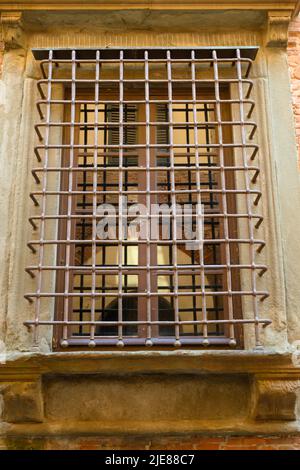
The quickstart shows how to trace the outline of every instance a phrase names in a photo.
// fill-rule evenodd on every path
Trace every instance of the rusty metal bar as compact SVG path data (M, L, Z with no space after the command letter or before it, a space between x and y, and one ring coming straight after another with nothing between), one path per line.
M98 157L97 153L98 131L98 110L99 90L98 83L100 75L100 51L96 51L96 55L95 78L95 116L94 139L94 143L95 147L93 157L94 172L93 173L93 197L92 195L93 202L92 235L93 239L92 244L92 281L91 304L91 321L94 322L95 320L95 313L96 307L95 303L96 283L96 252L97 248L96 244L97 230L97 221L96 217L97 211L97 197L96 193L97 187L97 173L96 173ZM95 347L95 325L91 323L90 330L90 336L89 347Z
M43 169L45 170L48 165L49 155L48 148L50 133L50 129L49 125L51 118L51 104L52 88L51 84L53 69L53 64L52 60L53 56L53 51L49 51L48 73L48 77L47 100L48 102L46 110L46 122L48 125L45 129L45 149ZM37 326L39 321L39 317L41 308L40 298L37 298L36 302L35 315L34 341L34 343L37 347L38 341L38 331ZM37 294L41 293L43 277L42 276L42 271L38 271L37 288ZM41 202L41 216L43 217L46 211L47 203L46 195L43 194ZM39 266L42 266L44 262L44 245L39 245ZM45 238L45 224L44 220L41 220L40 229L40 238L41 240ZM43 191L45 191L47 184L47 172L45 171L43 173L42 183Z
M118 320L122 323L123 317L123 300L122 298L123 282L122 268L123 264L123 173L119 172L119 200L118 205L119 209L118 216L118 227L119 231L118 238L118 311ZM123 102L124 98L124 55L123 51L120 51L119 74L119 148L119 167L123 165L123 157L124 153L122 148L124 141L124 106ZM120 347L124 347L123 336L123 324L119 322L118 328L118 341L117 345Z
M250 188L250 181L248 167L247 157L244 145L242 151L243 163L245 168L244 175L245 185L247 192L246 199L248 218L248 229L249 237L251 241L249 245L250 255L250 260L251 264L255 265L255 249L254 244L255 236L254 238L253 217L251 203L252 202L249 194ZM244 110L242 102L244 94L242 81L241 60L241 54L238 48L236 52L237 59L236 63L237 75L239 80L238 85L238 93L240 101L239 107L239 111L240 117L241 122L245 122ZM259 333L259 327L257 323L258 315L258 307L257 302L255 296L253 298L253 314L255 321L255 332L256 348L258 349L262 348ZM251 278L252 288L255 293L256 290L256 276L253 269L251 273ZM245 125L242 125L241 130L242 141L245 146L246 143L246 134Z
M196 82L195 55L195 51L191 51L191 65L192 87L193 111L194 136L194 140L196 147L195 155L196 165L196 181L197 189L200 190L201 188L201 180L200 173L201 169L199 160L198 139L198 125L196 99L197 99ZM203 320L204 318L203 331L203 344L208 346L209 342L207 324L207 313L205 291L205 270L202 266L201 271L201 282L202 302ZM199 254L200 264L204 266L203 245L199 249ZM198 210L201 210L201 194L199 190L197 193L197 198ZM202 218L196 221L199 223L202 223Z
M224 170L221 169L221 180L222 206L224 215L223 224L225 239L225 256L227 268L226 271L226 275L228 294L228 312L229 320L233 320L233 316L232 287L230 252L230 246L228 242L229 236L229 228L227 214L227 200L225 192L226 188L226 179ZM216 107L216 113L218 124L218 139L220 146L219 150L221 167L224 166L224 156L223 139L222 116L220 102L219 104L220 94L219 74L218 65L218 59L217 52L213 50L214 87L215 85ZM232 323L229 323L230 335L229 345L236 346L235 331Z

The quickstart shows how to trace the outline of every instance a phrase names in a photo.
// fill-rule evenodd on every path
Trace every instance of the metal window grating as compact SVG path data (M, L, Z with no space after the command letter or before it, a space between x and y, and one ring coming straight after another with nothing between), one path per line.
M37 187L29 194L37 209L30 219L35 236L28 244L37 262L26 269L36 281L36 290L24 296L30 302L36 301L35 319L24 322L27 327L34 327L36 341L39 326L53 325L55 337L61 346L190 345L241 345L244 328L254 327L256 345L260 347L260 328L269 324L271 320L259 318L259 303L269 295L258 288L257 279L266 272L266 266L255 260L266 243L257 236L263 218L257 208L262 194L256 186L259 170L256 161L258 146L253 140L257 127L252 118L255 103L251 98L253 83L249 76L257 48L224 48L176 49L125 49L33 50L34 56L40 63L43 78L38 81L39 98L37 106L41 121L35 127L39 140L34 152L40 165L31 170ZM192 230L200 217L204 226L203 249L189 250L178 234L179 204L192 206ZM125 237L124 220L129 218L123 207L124 195L129 207L142 202L147 209L141 219L145 221L146 235L143 240ZM116 239L98 238L97 226L103 219L98 210L100 204L109 204L116 209ZM149 225L154 217L159 221L159 235L164 228L164 220L170 220L168 239L152 240ZM165 218L152 216L151 204L167 204L171 211ZM242 317L243 304L251 299L252 318ZM63 89L64 96L57 98L56 92ZM44 315L54 309L53 319ZM203 214L196 211L199 206L203 207Z

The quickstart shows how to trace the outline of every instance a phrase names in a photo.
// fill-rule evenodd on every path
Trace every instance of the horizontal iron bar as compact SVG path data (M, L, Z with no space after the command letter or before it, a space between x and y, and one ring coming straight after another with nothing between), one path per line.
M43 220L74 219L102 219L103 217L110 218L118 217L119 218L129 219L138 217L139 218L178 218L182 218L185 214L162 214L156 215L152 214L146 215L135 215L119 214L117 210L115 215L107 215L103 216L96 213L94 214L81 214L63 215L59 214L55 215L46 215L34 216L30 217L30 221L37 220ZM210 212L207 212L200 215L196 213L188 213L188 216L192 217L215 218L222 218L226 217L231 218L248 218L263 219L263 216L259 214L250 214L252 213L244 214L222 214Z
M150 122L142 121L127 121L122 123L122 127L149 126L156 126L168 128L171 124L175 131L178 126L182 126L193 129L202 126L205 130L209 126L214 127L219 125L240 126L252 126L257 128L257 124L255 122L245 121L219 121L221 122L215 121L198 121L195 123L192 121L172 121L148 121ZM85 128L90 127L94 130L95 126L112 127L120 128L120 123L111 121L86 122L82 121L77 122L65 121L51 121L47 122L42 122L38 123L35 127L69 127L73 126L77 127L79 126Z
M87 190L62 191L41 190L39 191L34 191L30 193L30 196L47 196L64 195L68 196L87 195L99 195L103 194L108 195L134 195L157 194L161 194L163 192L161 190L100 190L91 191ZM163 194L199 194L203 193L216 194L245 194L260 195L262 194L260 190L242 189L213 189L203 188L201 189L192 189L180 190L176 189L164 190Z
M225 324L271 324L271 320L267 319L228 319L224 320L205 320L183 321L126 321L79 321L81 320L76 321L70 320L66 321L60 320L54 321L40 320L37 321L33 320L24 321L24 325L83 325L99 325L108 326L129 325L133 326L138 325L198 325Z
M231 143L223 143L222 144L218 143L192 144L147 144L147 149L148 148L160 149L161 148L165 149L169 148L176 149L176 148L183 149L181 148L190 149L205 149L236 148L241 148L259 149L258 145L254 143L242 143L237 142ZM131 149L146 149L146 144L131 144L133 145L125 144L114 145L108 144L104 145L77 144L46 144L34 147L37 149L94 149L92 150L101 149L117 149L115 150L124 149L122 150ZM176 153L174 156L176 160Z
M37 105L42 104L64 104L90 104L94 105L105 104L114 104L118 105L120 102L119 100L105 99L100 100L92 99L94 100L84 99L50 99L41 99L36 102ZM246 104L255 105L255 101L251 99L224 99L224 98L217 101L216 99L172 99L172 104L208 104L225 103L229 103L237 104L241 103ZM145 99L137 99L135 100L123 100L122 104L168 104L170 101L167 99L150 99L146 101ZM209 112L215 110L213 108L206 110ZM98 110L99 113L105 110ZM177 111L176 109L173 111Z
M89 84L93 84L100 83L109 84L116 83L114 84L138 83L145 84L145 78L137 79L112 79L108 78L104 79L93 79L75 78L71 79L67 78L52 78L51 80L45 79L41 79L36 82L40 91L41 89L41 85L50 83L57 84L74 84L78 83ZM187 84L193 83L197 84L200 83L207 84L211 83L212 84L217 82L220 83L244 83L249 84L252 89L253 81L247 78L224 78L220 77L218 80L214 79L202 79L196 78L195 80L184 78L176 78L172 79L172 84L177 83L189 83ZM155 83L159 84L163 83L167 84L169 79L148 79L148 83ZM246 98L250 97L246 93Z
M65 340L61 341L62 347L75 346L87 346L91 347L104 346L115 346L119 347L128 346L137 346L141 347L146 346L167 346L171 347L192 346L204 346L206 347L210 345L235 347L237 343L234 338L226 338L222 336L219 337L215 336L205 336L201 335L195 337L189 336L180 336L180 340L176 339L175 335L172 337L151 337L151 341L147 338L131 337L122 336L121 340L117 337L103 337L99 336L92 339L89 337L79 337L75 338L74 336Z
M265 291L230 291L218 291L204 292L200 291L186 292L176 292L178 293L170 292L131 292L125 293L109 292L103 293L97 292L93 293L79 292L70 292L66 293L60 292L50 292L52 293L42 292L39 293L35 292L26 294L25 298L49 298L61 297L65 298L80 297L96 298L97 297L110 297L114 298L118 297L122 298L129 297L172 297L201 296L255 296L259 297L269 296L269 293Z
M93 271L97 273L107 273L107 271L111 274L118 274L121 270L124 275L127 272L134 271L138 274L139 270L155 270L159 276L163 270L164 274L167 270L170 274L174 274L174 265L157 265L145 266L141 265L135 266L129 266L123 265L121 268L108 266L95 267L89 266L55 266L57 265L49 266L43 265L45 266L28 266L26 270L58 270L87 271L89 274ZM186 270L191 270L195 274L193 270L204 269L206 274L210 274L207 270L212 270L211 274L215 274L215 270L226 269L267 269L267 265L237 264L232 264L228 265L222 264L216 265L194 264L192 265L177 265L177 271L182 271L186 274ZM177 274L180 275L180 272Z
M39 240L32 240L28 242L28 246L35 245L42 245L63 244L70 245L74 244L83 245L90 245L94 243L96 245L115 245L122 244L123 246L130 245L137 246L141 244L168 245L184 245L188 242L196 243L195 242L207 244L232 243L253 244L257 244L265 246L265 241L258 239L241 239L222 238L218 239L209 239L197 240L175 239L161 240L141 239L137 240L115 239L110 240L106 239L92 239L88 240L70 239L57 239L49 240L45 239Z
M207 346L211 345L236 347L236 340L232 338L199 336L200 337L186 337L180 336L180 340L175 340L175 334L173 338L155 337L151 337L151 341L149 345L149 338L128 337L122 336L122 340L116 337L118 339L112 339L115 337L95 337L92 341L91 338L76 338L72 337L62 343L64 347L73 346L90 346L94 347L101 346L118 346L137 346L141 347L146 346L167 346L171 347L192 346Z

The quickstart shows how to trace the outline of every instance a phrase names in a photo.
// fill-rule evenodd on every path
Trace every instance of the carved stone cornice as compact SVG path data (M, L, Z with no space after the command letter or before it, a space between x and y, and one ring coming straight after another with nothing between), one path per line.
M291 18L292 15L290 11L268 11L268 22L266 34L266 45L270 47L286 47L288 39L288 29Z
M25 47L26 41L26 37L24 31L22 27L22 12L16 11L9 12L0 12L1 34L1 40L4 44L4 47L6 50L11 49L21 48Z
M295 8L293 12L293 15L292 16L294 20L299 14L300 12L300 0L297 0Z
M17 0L12 3L8 3L4 0L0 0L0 10L3 40L6 48L24 47L26 41L24 30L30 32L33 24L36 20L38 25L42 24L38 18L40 14L51 12L58 11L67 15L74 11L80 11L84 13L96 11L108 14L113 10L122 10L125 16L124 10L146 10L154 15L160 10L167 12L173 10L180 16L182 11L190 12L202 12L206 15L205 20L206 30L212 30L211 20L213 12L218 12L223 17L218 17L219 22L223 22L227 32L229 26L234 31L243 31L246 23L247 31L263 33L266 45L273 47L285 47L287 43L287 33L290 20L297 4L297 0L286 0L282 2L271 0L218 0L214 2L203 0L129 0L123 2L119 0L98 0L83 2L69 0L62 2L55 0L39 0L25 1ZM239 10L241 14L241 20L237 20L237 16L234 10ZM257 14L259 26L257 28L257 18L253 26L253 17ZM189 27L189 20L185 19L185 29ZM135 30L134 19L134 14L130 20ZM24 26L22 29L22 12L24 12ZM195 31L195 24L191 22L191 30ZM78 16L74 20L74 24L78 23ZM49 19L49 28L53 24ZM71 24L70 17L67 24Z
M284 0L279 2L278 0L216 0L213 2L206 0L128 0L124 1L118 0L98 0L82 2L71 0L67 0L63 2L56 0L15 0L13 3L6 0L0 0L0 10L16 10L45 11L85 10L83 11L118 9L122 10L127 9L178 10L234 10L279 10L288 10L293 11L296 4L296 0Z

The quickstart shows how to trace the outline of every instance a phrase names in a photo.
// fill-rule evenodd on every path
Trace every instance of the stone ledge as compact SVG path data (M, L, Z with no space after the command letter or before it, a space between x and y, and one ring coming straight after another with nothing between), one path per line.
M6 364L0 364L0 381L22 380L27 381L31 378L35 379L42 374L76 374L80 373L87 374L112 374L160 373L167 374L172 373L183 373L204 374L209 373L252 374L264 377L271 377L300 379L300 367L294 367L292 353L288 352L257 351L207 350L157 350L135 351L129 350L111 351L83 351L44 353L22 353L18 352L7 354Z

